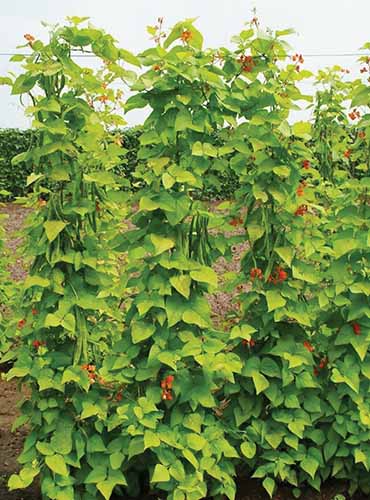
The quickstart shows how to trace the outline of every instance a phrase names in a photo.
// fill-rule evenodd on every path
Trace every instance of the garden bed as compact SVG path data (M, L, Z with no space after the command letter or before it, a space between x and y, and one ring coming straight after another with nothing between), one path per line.
M17 403L20 397L15 383L0 380L0 500L38 500L40 496L39 487L37 483L26 489L9 492L6 485L9 476L20 469L16 460L22 449L23 441L27 433L25 429L20 429L13 433L11 431L12 424L17 415ZM6 224L6 229L8 238L7 246L14 255L21 242L18 232L23 226L28 210L13 204L6 204L0 211L9 215ZM345 494L346 484L338 482L330 482L323 487L320 494L310 490L304 491L300 499L307 500L335 500L337 495L346 495L344 498L356 500L366 500L367 496L357 495L352 497ZM238 491L237 500L265 500L269 498L259 481L246 478L238 480ZM208 297L212 306L214 319L218 324L232 308L232 296L220 292ZM230 263L220 258L215 267L216 273L221 274L227 271L238 271L240 258L245 249L242 245L234 248L233 258ZM24 279L26 272L24 264L21 258L16 258L12 266L12 275L15 280ZM274 497L275 500L292 500L294 496L289 488L281 487ZM151 495L146 498L157 499L157 495ZM3 371L7 368L3 366Z
M15 383L10 383L0 380L0 500L39 500L40 496L39 491L39 487L37 483L26 489L9 492L6 486L8 477L19 469L18 465L16 460L22 449L22 443L27 433L23 428L13 433L11 431L12 424L17 414L17 410L16 406L19 399L19 394ZM241 479L238 483L238 493L237 500L268 500L268 496L258 481L247 479ZM344 494L345 488L344 484L332 482L324 486L320 494L309 490L305 491L301 497L302 500L334 500L336 495L340 494ZM277 494L276 493L273 500L292 500L294 497L288 488L280 488ZM367 500L366 496L356 495L352 500ZM155 495L146 497L153 500L159 498ZM346 499L352 498L346 495Z

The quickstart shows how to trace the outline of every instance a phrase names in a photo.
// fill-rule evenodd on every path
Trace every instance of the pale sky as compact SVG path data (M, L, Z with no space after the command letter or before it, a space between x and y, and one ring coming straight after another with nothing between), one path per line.
M243 25L253 17L252 10L255 6L262 25L275 29L294 28L298 33L288 38L295 52L306 54L336 54L357 52L364 43L370 40L369 20L370 16L370 0L167 0L2 0L1 5L0 30L0 52L14 52L17 45L24 44L23 34L29 33L41 38L46 35L46 30L39 24L42 20L52 23L62 22L65 17L74 15L91 17L91 22L97 27L102 28L113 35L118 41L119 45L136 53L152 45L146 30L146 25L155 25L157 17L162 15L168 28L178 21L190 17L198 17L197 26L204 34L205 45L211 47L230 46L230 37L243 29ZM18 98L10 96L9 87L0 87L0 127L14 127L27 128L30 124L29 119L24 117ZM349 69L353 78L359 76L359 64L356 57L307 57L304 67L314 71L321 67L337 64ZM0 56L0 75L5 76L9 70L16 70L17 65L8 61L9 57ZM127 118L129 125L135 124L142 119L141 115L129 114ZM302 88L308 91L312 90L310 84L306 83Z

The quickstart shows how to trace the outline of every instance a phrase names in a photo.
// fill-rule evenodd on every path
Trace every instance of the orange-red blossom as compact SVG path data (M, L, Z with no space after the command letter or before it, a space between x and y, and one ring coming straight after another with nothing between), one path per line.
M31 46L35 40L35 37L33 35L29 34L25 34L24 37Z
M166 378L161 381L162 395L162 400L166 400L170 401L173 399L172 390L174 380L174 376L169 374Z
M187 29L183 31L180 37L180 38L183 42L187 43L193 38L193 34L189 29L188 31Z
M261 280L263 279L263 273L261 269L259 268L252 268L250 271L250 276L253 281L256 277L257 278Z

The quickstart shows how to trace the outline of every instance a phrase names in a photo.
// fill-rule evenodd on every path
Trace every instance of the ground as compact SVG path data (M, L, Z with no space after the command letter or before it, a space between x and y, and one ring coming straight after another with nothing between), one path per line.
M17 415L17 403L22 396L13 382L10 383L0 379L0 500L40 500L39 485L36 483L25 491L8 492L6 486L7 480L10 475L18 470L17 457L21 451L24 438L27 430L21 429L12 434L11 430L12 424ZM17 232L23 227L28 211L21 207L13 204L2 207L1 211L7 213L6 230L8 238L7 245L10 251L14 252L22 242L21 238ZM335 482L324 485L321 494L309 490L305 491L300 500L337 500L336 495L343 494L346 499L359 500L369 500L370 497L358 495L351 497L345 495L346 485L341 483ZM268 496L258 481L246 478L238 480L238 489L237 500L268 500ZM215 320L222 317L232 309L232 299L229 295L218 293L210 298ZM227 271L238 271L240 258L245 247L235 247L233 261L228 263L221 258L214 269L220 274ZM26 273L22 258L17 258L11 269L12 275L15 280L23 280ZM294 498L289 488L281 488L274 496L274 500L293 500ZM150 500L156 500L158 496L152 495Z

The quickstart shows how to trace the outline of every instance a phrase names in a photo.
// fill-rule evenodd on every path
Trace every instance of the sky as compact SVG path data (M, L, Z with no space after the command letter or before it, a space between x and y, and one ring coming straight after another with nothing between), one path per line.
M334 56L334 54L357 53L359 48L370 39L370 34L368 26L370 15L370 0L164 0L15 0L3 1L1 6L0 29L0 53L15 52L16 46L24 43L23 35L28 32L41 39L48 34L41 22L60 23L68 16L90 16L92 24L112 34L118 41L120 46L137 53L152 45L146 30L146 26L155 24L158 17L162 15L168 28L180 20L191 17L198 17L197 26L202 32L207 47L230 46L230 38L242 30L245 23L251 20L253 8L257 9L257 15L262 25L275 29L294 28L297 33L288 38L294 52L302 53L305 57L305 68L316 71L320 68L337 64L350 69L352 78L359 76L359 64L356 57ZM17 97L10 95L9 87L0 87L0 128L9 127L26 128L30 126L30 119L24 116L24 111ZM9 57L0 56L0 75L4 76L10 71L16 71L17 65L9 62ZM143 119L142 114L132 113L127 116L128 125L135 125ZM312 88L309 83L305 83L301 90L310 92Z

